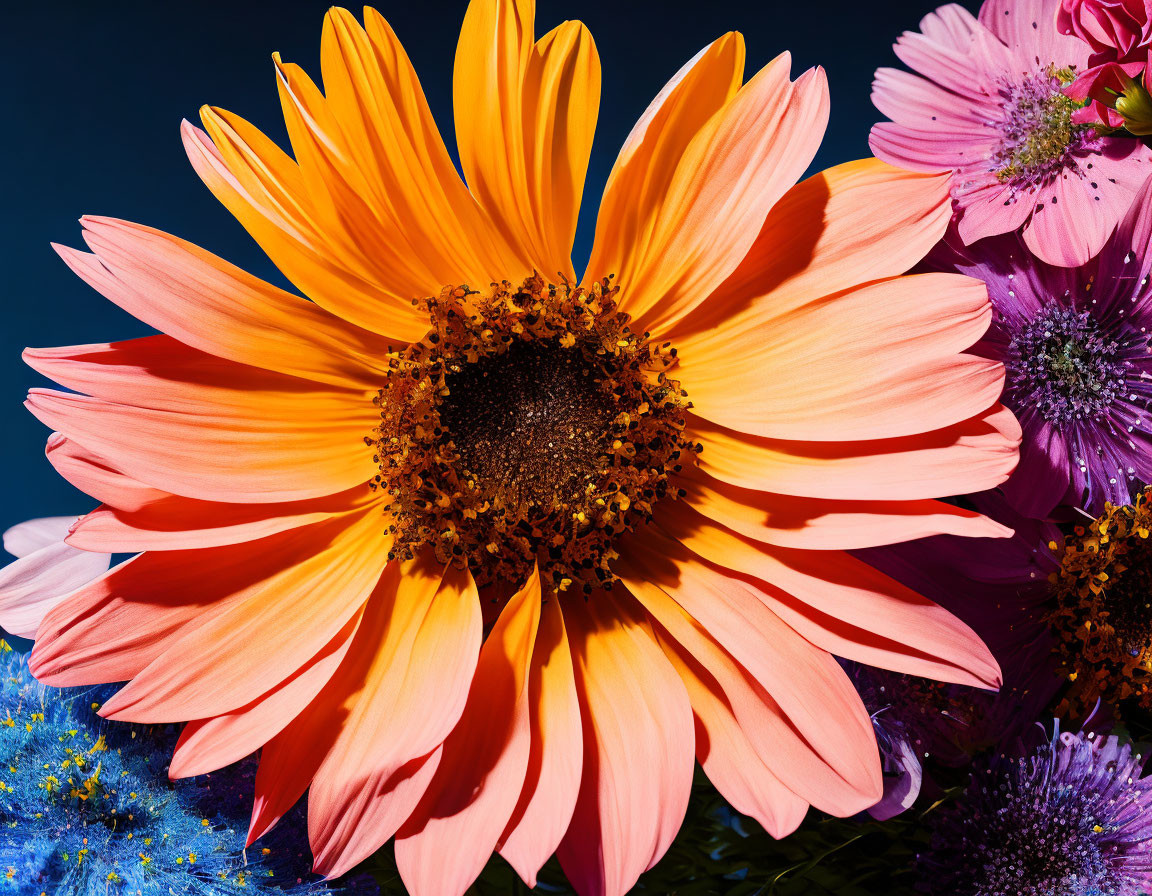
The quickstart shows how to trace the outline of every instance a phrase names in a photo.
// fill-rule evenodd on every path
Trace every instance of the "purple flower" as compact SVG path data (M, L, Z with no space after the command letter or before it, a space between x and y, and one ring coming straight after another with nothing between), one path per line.
M1004 362L1007 373L1003 401L1016 415L1023 429L1020 464L1002 490L1022 514L1048 516L1059 504L1080 505L1096 516L1107 502L1129 504L1137 483L1152 480L1152 359L1148 336L1152 323L1152 288L1148 282L1152 263L1152 184L1150 180L1139 190L1135 203L1096 258L1076 269L1054 267L1034 259L1016 237L991 238L968 248L942 248L933 255L930 266L959 271L986 281L993 306L993 323L974 351Z
M905 33L894 46L899 58L923 77L887 67L878 70L872 94L875 106L892 120L873 127L870 142L874 154L896 166L923 171L952 170L951 191L958 217L958 231L965 244L1023 227L1023 241L1032 253L1052 264L1076 266L1096 254L1130 206L1134 192L1148 175L1152 154L1138 139L1103 136L1090 125L1073 120L1078 106L1062 90L1087 65L1091 50L1084 41L1059 33L1054 23L1061 0L986 0L977 19L958 5L945 5L921 21L921 33Z
M958 802L933 814L931 848L918 858L923 889L934 894L990 896L1142 896L1152 885L1152 778L1141 778L1143 759L1114 737L1062 734L1058 730L1050 742L1021 759L1000 758L974 772L970 786Z

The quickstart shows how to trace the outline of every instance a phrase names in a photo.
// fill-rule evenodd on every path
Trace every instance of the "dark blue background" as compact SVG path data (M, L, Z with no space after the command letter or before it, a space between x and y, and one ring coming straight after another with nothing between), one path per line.
M207 102L241 114L284 143L270 53L277 50L319 79L319 31L328 2L249 0L171 3L86 2L9 4L0 20L0 81L4 86L0 169L3 173L0 260L0 468L3 472L0 530L28 517L85 512L94 503L59 479L42 455L47 430L20 406L28 386L45 384L18 358L22 347L100 342L142 335L147 329L76 279L50 249L49 240L82 246L77 218L85 212L131 219L175 233L283 286L284 281L243 230L199 182L183 154L177 126ZM819 64L829 71L832 100L831 125L815 165L820 168L868 154L867 133L877 116L868 99L874 68L895 63L890 43L935 5L929 0L910 2L677 0L538 0L537 35L570 17L585 20L595 36L603 66L603 98L575 254L578 269L588 255L598 199L617 150L636 118L669 77L703 45L728 30L740 30L747 38L749 75L785 48L793 52L795 72ZM465 0L381 1L379 8L404 42L451 147L451 67Z

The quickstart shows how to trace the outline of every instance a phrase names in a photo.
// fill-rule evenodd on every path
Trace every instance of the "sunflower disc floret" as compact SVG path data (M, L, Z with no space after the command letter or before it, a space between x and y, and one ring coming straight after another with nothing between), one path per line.
M427 545L441 562L470 570L479 584L523 582L537 564L545 578L562 591L576 583L586 594L615 580L609 566L617 537L650 519L655 503L679 491L668 481L699 448L684 436L686 393L665 371L675 363L675 350L632 331L613 300L618 290L607 277L588 288L552 284L535 275L516 287L504 280L484 295L465 286L444 287L439 296L420 300L431 321L427 336L390 359L390 375L376 397L382 420L370 438L380 470L373 485L386 491L393 558L409 559Z
M1061 569L1051 575L1054 603L1049 622L1061 635L1060 659L1073 686L1068 698L1071 705L1087 710L1100 697L1110 701L1133 699L1152 709L1152 540L1152 488L1147 488L1132 505L1105 504L1105 512L1088 526L1079 526L1066 538L1059 555Z

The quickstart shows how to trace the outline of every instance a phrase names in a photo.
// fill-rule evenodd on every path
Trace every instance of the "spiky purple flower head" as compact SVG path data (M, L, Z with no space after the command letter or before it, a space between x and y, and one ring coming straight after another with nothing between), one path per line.
M1020 465L1002 489L1023 515L1045 517L1061 504L1080 506L1096 516L1107 502L1129 504L1140 482L1152 480L1152 282L1152 181L1148 180L1139 190L1135 203L1097 257L1078 268L1053 267L1035 259L1015 236L996 237L965 248L941 246L929 260L929 266L968 274L986 282L994 310L992 326L974 351L1003 361L1007 372L1003 401L1019 418L1023 432Z
M1058 729L1050 742L1020 759L1002 757L975 771L969 788L957 802L933 814L931 848L918 858L923 891L951 896L1144 896L1152 885L1152 777L1142 778L1143 758L1116 738L1060 733Z

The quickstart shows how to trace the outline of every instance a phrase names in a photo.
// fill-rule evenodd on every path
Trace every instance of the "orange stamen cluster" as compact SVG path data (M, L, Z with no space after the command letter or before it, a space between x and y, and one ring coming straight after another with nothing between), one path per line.
M677 491L668 480L700 448L684 438L685 392L665 372L675 362L675 351L630 331L614 300L617 290L608 278L587 288L548 284L536 275L515 288L505 280L484 296L463 286L445 288L438 297L423 299L432 325L426 338L390 358L388 378L376 397L382 420L369 440L381 469L373 485L386 491L393 556L406 559L429 546L441 562L469 568L479 585L523 582L538 563L544 581L560 591L577 584L586 594L615 581L610 568L616 538L651 519L656 503Z
M1104 513L1087 527L1077 526L1058 553L1062 568L1052 575L1054 606L1048 621L1062 635L1058 654L1064 670L1073 685L1065 701L1069 710L1089 711L1099 697L1111 702L1132 698L1152 710L1152 542L1148 541L1152 525L1152 488L1148 488L1133 505L1106 504Z

